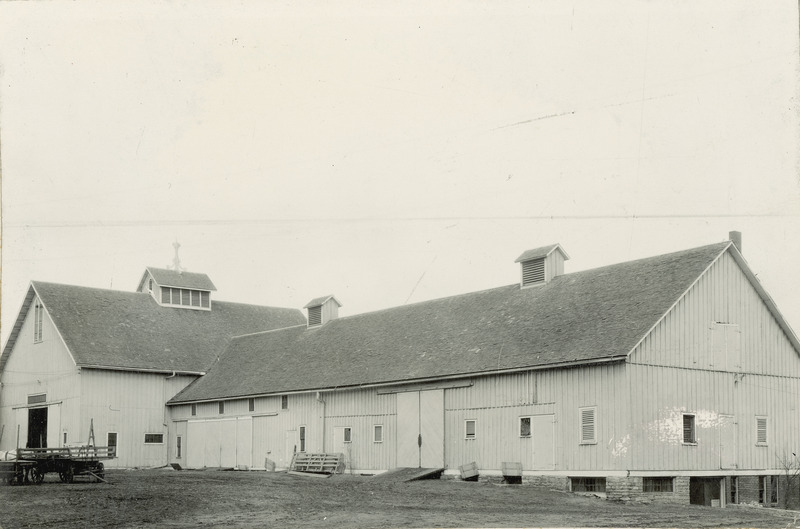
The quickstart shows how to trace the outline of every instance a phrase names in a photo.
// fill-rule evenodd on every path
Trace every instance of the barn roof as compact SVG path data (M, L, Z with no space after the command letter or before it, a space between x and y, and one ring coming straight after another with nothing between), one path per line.
M178 309L160 306L148 293L136 293L41 282L32 282L18 320L24 317L35 293L42 302L77 365L83 367L152 371L205 372L234 335L304 324L306 319L299 310L214 301L211 311ZM4 366L17 338L18 329L15 325L0 359L0 370Z
M729 242L558 276L541 287L522 289L517 284L333 320L323 327L312 329L301 327L236 337L207 375L194 382L169 402L175 403L297 391L393 383L557 366L621 360L721 254L730 246Z
M144 275L137 290L141 290L148 271L158 285L171 287L200 290L213 291L217 289L205 273L195 273L183 271L179 271L150 267L146 267L147 272Z

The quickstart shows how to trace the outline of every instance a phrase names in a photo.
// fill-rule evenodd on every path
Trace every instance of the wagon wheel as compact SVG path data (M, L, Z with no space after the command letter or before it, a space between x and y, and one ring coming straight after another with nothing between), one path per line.
M74 471L72 465L67 465L60 473L59 471L59 476L62 482L69 483L73 482L74 475Z
M36 484L40 484L44 481L45 474L38 466L34 466L30 471L30 476L32 483Z

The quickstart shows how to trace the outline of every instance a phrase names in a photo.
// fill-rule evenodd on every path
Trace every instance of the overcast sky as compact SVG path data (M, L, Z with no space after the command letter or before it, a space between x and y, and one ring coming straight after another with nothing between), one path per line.
M570 255L569 272L726 240L730 230L742 231L745 257L795 330L800 330L800 207L798 3L793 0L753 1L331 2L4 2L0 3L0 132L2 171L2 343L6 340L31 279L134 291L145 267L171 264L175 239L181 243L181 263L190 271L207 273L218 288L215 299L300 308L312 298L333 293L343 303L342 316L517 282L516 257L527 249L559 241Z

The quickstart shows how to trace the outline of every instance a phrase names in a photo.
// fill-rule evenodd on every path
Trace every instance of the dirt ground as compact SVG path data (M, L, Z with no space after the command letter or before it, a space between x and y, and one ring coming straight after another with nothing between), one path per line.
M327 479L291 476L285 473L215 471L178 471L160 469L156 470L107 471L106 478L111 483L60 483L56 475L48 474L43 485L0 486L0 527L7 529L22 527L82 528L87 527L313 527L385 528L402 527L751 527L800 528L800 514L772 509L737 507L723 509L694 506L663 506L617 503L595 498L539 489L525 485L503 485L445 480L419 481L407 483L377 483L364 476L338 475Z

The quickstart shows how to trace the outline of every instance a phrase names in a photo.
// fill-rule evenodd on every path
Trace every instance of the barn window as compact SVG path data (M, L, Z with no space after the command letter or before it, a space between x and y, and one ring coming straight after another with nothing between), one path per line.
M606 478L588 477L581 477L579 478L571 478L571 486L573 492L606 492Z
M311 326L321 325L322 321L322 307L320 304L319 306L309 307L308 312L308 325Z
M643 492L673 492L673 477L643 477Z
M164 304L168 304L170 303L171 295L171 289L167 287L161 287L161 303Z
M288 395L282 395L281 398L281 409L288 409Z
M196 416L197 412L197 405L195 404L191 404L191 414L192 416Z
M345 443L349 443L352 441L351 428L352 427L344 427L343 430L343 442Z
M29 405L37 404L44 403L45 403L47 399L46 394L39 394L35 395L29 395L27 399L28 406Z
M542 256L542 258L526 261L522 263L522 286L526 286L544 282L545 278L545 260Z
M251 412L253 412L255 408L255 399L253 398L249 398L248 401L248 410Z
M774 476L769 476L770 480L770 503L774 504L778 503L778 482L779 476L773 475Z
M306 448L306 427L304 426L300 426L299 428L300 448L300 452L305 452Z
M734 476L730 478L730 497L729 501L731 504L735 504L739 503L738 498L738 476Z
M152 278L150 278L148 284L148 291L152 293L153 289L153 283L154 283Z
M373 442L375 443L379 443L383 442L383 425L374 425L373 432Z
M519 417L519 436L527 438L531 436L531 417Z
M683 414L683 444L696 444L695 415L689 414Z
M473 420L465 420L465 439L476 439L476 420L472 419Z
M163 444L163 434L159 433L146 433L144 440L145 444Z
M210 306L209 297L209 293L207 292L201 291L200 293L201 307L207 308Z
M199 307L200 305L200 292L198 291L190 291L191 293L191 305Z
M756 417L756 445L767 445L768 440L767 431L767 417L759 416L761 417Z
M34 311L34 343L39 343L43 341L42 329L43 311L43 305L37 300L35 304Z
M180 459L181 458L182 444L182 437L177 435L176 440L176 459Z
M63 445L66 446L67 442L67 432L63 432Z
M584 408L580 408L580 426L580 444L592 444L596 443L596 407L588 407Z
M225 403L224 401L220 401L219 404L219 414L224 414L225 412Z
M117 447L117 432L109 432L107 435L107 444L109 456L116 457Z

